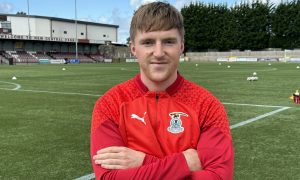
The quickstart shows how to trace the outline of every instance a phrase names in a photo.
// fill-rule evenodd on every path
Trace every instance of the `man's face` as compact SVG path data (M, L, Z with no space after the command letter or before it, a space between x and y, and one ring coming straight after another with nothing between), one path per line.
M138 60L140 67L141 77L145 79L149 82L161 83L166 82L171 79L176 79L178 65L180 56L184 49L184 44L178 30L176 29L172 29L170 30L164 31L142 32L138 31L135 37L134 42L131 43L131 50L132 52Z

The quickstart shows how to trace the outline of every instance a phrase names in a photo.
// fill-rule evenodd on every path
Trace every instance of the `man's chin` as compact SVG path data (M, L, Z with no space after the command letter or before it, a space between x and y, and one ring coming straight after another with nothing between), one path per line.
M168 78L168 76L164 73L160 72L162 73L153 73L151 76L150 80L157 83L166 81Z

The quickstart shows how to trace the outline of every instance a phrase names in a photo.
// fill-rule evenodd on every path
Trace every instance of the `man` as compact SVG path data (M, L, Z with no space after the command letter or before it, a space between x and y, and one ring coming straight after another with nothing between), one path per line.
M130 33L131 43L130 47L133 54L137 57L140 69L140 73L133 78L112 88L96 102L93 113L91 132L91 154L94 171L97 179L202 179L206 180L215 179L233 179L234 153L227 115L221 103L211 94L203 88L183 78L178 71L179 59L184 49L184 32L182 16L173 6L162 2L154 2L142 6L136 11L131 22Z

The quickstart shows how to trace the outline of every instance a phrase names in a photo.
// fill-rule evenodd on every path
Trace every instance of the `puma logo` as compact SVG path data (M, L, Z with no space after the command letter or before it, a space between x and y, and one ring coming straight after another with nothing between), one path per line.
M131 114L131 117L132 119L136 119L140 121L146 125L146 123L144 119L145 118L146 112L145 112L143 117L139 117L139 116L135 114Z

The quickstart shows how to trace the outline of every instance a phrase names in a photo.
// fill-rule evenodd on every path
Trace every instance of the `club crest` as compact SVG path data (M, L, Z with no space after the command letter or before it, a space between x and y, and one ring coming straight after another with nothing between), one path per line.
M181 112L173 112L168 115L171 117L170 123L170 126L166 129L170 132L174 134L180 133L184 131L184 127L182 127L182 120L180 118L181 116L185 116L187 117L189 116L185 113Z

